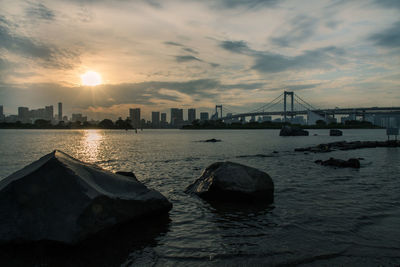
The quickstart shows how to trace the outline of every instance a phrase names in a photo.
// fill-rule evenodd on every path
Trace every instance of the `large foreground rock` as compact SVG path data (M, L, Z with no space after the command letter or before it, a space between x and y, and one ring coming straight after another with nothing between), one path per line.
M298 127L286 126L284 126L280 131L280 136L308 136L309 134L309 132Z
M47 240L69 243L76 243L96 233L116 225L139 220L149 216L158 216L165 215L172 208L172 204L160 193L149 189L141 183L132 178L106 171L96 166L79 161L60 151L55 151L0 181L0 242L19 242Z
M230 201L254 201L265 204L268 203L272 203L274 199L274 183L268 174L257 169L236 163L230 162L216 162L207 167L199 178L192 184L188 186L185 192L196 194L202 198L209 200Z

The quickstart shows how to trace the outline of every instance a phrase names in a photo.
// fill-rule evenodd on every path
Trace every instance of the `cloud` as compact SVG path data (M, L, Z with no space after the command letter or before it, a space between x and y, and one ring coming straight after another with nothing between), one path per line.
M400 1L396 0L375 0L374 3L381 6L385 8L395 8L400 9Z
M314 33L317 26L317 19L302 15L300 15L295 17L295 18L291 20L291 29L283 35L279 36L280 37L271 38L271 42L276 45L286 47L292 46L304 41L310 38Z
M332 47L319 48L314 50L306 50L303 54L296 56L291 57L278 54L268 53L258 53L255 57L255 63L251 68L258 71L261 73L273 73L282 72L288 70L322 69L328 69L332 68L334 63L344 63L345 61L343 57L345 53L343 49L340 49L332 46Z
M274 7L279 2L276 0L220 0L214 1L215 0L211 1L214 6L221 8L226 8L230 9L239 8L246 8L267 7Z
M191 48L187 47L184 48L182 48L184 51L195 54L197 54L199 53Z
M311 84L287 85L281 86L283 87L269 88L266 90L271 91L282 91L284 88L285 90L298 91L303 90L310 89L314 88L320 85L322 83L314 83L316 84Z
M169 41L164 42L165 45L174 46L184 46L182 44L175 42Z
M226 50L236 53L242 53L250 50L246 42L244 41L222 41L219 46Z
M71 69L74 63L78 63L79 62L77 53L69 50L56 48L56 47L38 42L28 37L19 35L10 31L9 24L0 22L0 47L12 53L25 57L33 59L37 62L44 67L48 68L65 69Z
M50 9L41 3L29 3L30 6L26 9L26 12L27 16L39 19L46 20L53 20L55 17L55 13Z
M400 48L400 21L398 21L389 28L379 33L372 34L369 38L371 40L377 45L384 47L391 48Z
M175 56L176 61L181 63L182 62L198 61L200 61L201 63L202 60L198 58L191 55L184 55L182 56Z
M155 106L159 103L165 101L172 105L179 106L183 104L191 104L190 100L201 99L201 101L210 101L215 102L219 99L220 95L234 89L245 90L260 89L263 85L262 83L236 84L224 84L217 80L209 79L200 79L181 82L167 81L154 81L138 83L131 83L97 86L95 91L88 87L69 87L58 84L50 83L42 83L19 85L3 84L0 88L0 98L8 100L6 105L21 106L28 106L33 108L56 103L60 101L64 103L65 107L72 107L76 110L85 110L91 107L99 107L108 108L117 104L122 105L129 104L139 106ZM182 103L182 96L185 96L186 101Z

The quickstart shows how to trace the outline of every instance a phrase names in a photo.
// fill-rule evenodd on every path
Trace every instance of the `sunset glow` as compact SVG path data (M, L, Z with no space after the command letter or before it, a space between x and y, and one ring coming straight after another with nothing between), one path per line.
M96 86L101 84L102 82L101 76L97 72L91 71L89 71L82 75L81 76L81 84L85 86Z

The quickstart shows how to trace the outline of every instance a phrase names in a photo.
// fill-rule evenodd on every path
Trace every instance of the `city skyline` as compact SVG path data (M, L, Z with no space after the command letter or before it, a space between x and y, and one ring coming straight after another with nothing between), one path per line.
M0 12L0 50L0 96L5 114L11 114L21 106L37 108L53 103L55 107L59 101L64 103L63 114L82 113L93 119L106 118L116 119L132 107L138 107L150 119L152 111L168 112L171 107L182 109L196 107L197 112L212 112L216 104L235 106L236 111L247 111L269 101L281 90L291 90L299 93L313 103L323 107L398 106L400 101L400 42L399 1L384 0L354 1L247 1L116 1L16 1L0 0L2 8Z

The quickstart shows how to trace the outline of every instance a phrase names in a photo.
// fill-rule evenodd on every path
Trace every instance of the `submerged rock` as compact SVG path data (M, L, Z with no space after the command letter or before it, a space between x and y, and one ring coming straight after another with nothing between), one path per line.
M389 140L385 141L355 141L349 142L343 141L335 142L324 144L320 144L314 147L296 148L295 151L299 152L303 152L305 151L317 153L329 152L337 150L349 150L366 148L387 147L400 147L400 141L398 140Z
M315 163L325 166L331 166L344 168L348 167L353 168L360 168L360 164L359 160L355 158L351 158L346 161L344 160L332 158L329 159L325 161L320 160L316 160Z
M213 138L212 139L208 139L203 141L204 142L221 142L221 140Z
M207 167L202 174L193 184L189 185L185 191L187 193L193 193L206 200L231 201L237 201L244 202L246 201L266 203L273 203L274 197L274 184L271 178L268 174L257 169L240 164L231 162L216 162Z
M331 129L330 132L330 136L342 136L343 134L344 133L340 130L336 129Z
M112 173L93 165L82 162L60 151L56 150L0 181L0 242L20 242L48 240L72 244L85 239L99 232L117 225L133 221L138 221L149 216L158 216L165 215L172 208L172 204L159 192L149 189L141 183L129 177Z
M298 127L288 126L284 126L280 131L280 136L308 136L309 134L309 132L302 129Z

